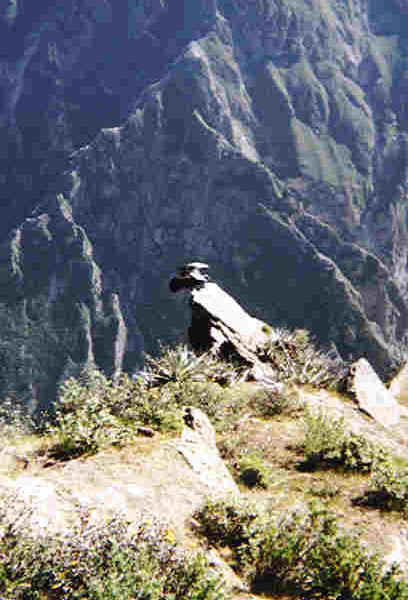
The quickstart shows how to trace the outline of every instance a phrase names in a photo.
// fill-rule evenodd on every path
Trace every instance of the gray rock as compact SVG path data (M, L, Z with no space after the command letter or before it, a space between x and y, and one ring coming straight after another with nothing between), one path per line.
M408 363L403 366L403 367L396 376L392 379L389 389L391 394L399 401L408 402Z
M239 491L230 473L219 455L215 442L215 432L206 415L197 408L189 408L190 426L186 426L180 438L167 441L145 438L141 438L137 444L120 452L107 450L89 459L52 465L45 469L20 473L13 477L6 476L0 471L0 504L8 507L15 520L19 502L24 505L27 522L39 534L49 532L69 530L71 523L78 518L78 506L89 509L92 519L97 520L113 514L122 514L126 520L136 522L145 516L154 515L160 522L169 523L181 535L196 510L205 502L206 498L239 495Z
M391 427L398 424L403 412L402 408L389 390L383 384L367 360L363 358L361 358L351 366L349 386L361 410L367 413L385 427Z
M226 466L220 457L216 444L215 431L208 418L201 410L193 407L185 407L185 418L188 425L184 429L180 440L176 444L176 448L183 456L194 472L213 494L239 494L238 488L232 479L231 475Z
M262 362L268 342L273 341L273 330L263 322L249 315L239 304L235 299L214 282L208 281L208 277L204 278L194 270L190 273L189 269L183 268L180 274L171 280L169 288L176 292L182 290L186 291L189 295L191 311L191 324L188 331L189 341L194 350L198 352L210 352L228 359L233 359L250 368L251 377L258 380L272 376L274 370L264 361Z

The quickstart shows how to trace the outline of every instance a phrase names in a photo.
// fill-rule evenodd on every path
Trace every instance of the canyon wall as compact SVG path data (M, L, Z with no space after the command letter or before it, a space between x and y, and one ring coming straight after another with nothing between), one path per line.
M408 4L403 0L67 0L31 3L27 0L1 0L0 9L0 111L0 278L1 310L13 324L17 350L24 355L30 335L25 314L32 329L47 322L54 335L45 337L45 349L26 375L28 397L37 378L43 405L52 397L53 386L70 370L92 363L112 373L122 366L131 371L141 364L144 351L155 352L160 342L182 341L186 325L185 304L168 293L168 280L177 266L195 259L211 264L211 275L252 313L272 325L309 328L324 346L334 346L345 359L365 356L384 377L390 373L404 349L408 315L407 292L407 179ZM0 387L12 394L19 377L6 369ZM0 350L6 357L13 335L4 326ZM56 343L60 350L59 364L50 363L48 344ZM66 341L67 328L77 341Z

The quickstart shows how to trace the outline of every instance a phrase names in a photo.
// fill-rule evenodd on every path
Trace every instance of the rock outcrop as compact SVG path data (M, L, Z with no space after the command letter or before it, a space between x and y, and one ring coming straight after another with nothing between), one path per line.
M170 310L166 279L174 264L182 264L194 256L215 266L219 279L256 316L270 323L310 329L324 344L333 343L343 358L365 356L380 375L391 371L398 346L405 344L407 324L407 129L405 45L408 15L402 3L332 0L242 2L237 0L192 0L186 1L126 0L38 2L23 0L0 7L0 36L4 42L0 57L0 235L10 257L18 248L13 231L20 231L24 220L52 213L56 193L61 193L72 209L74 221L90 240L107 295L118 294L129 337L123 361L129 371L142 361L143 351L156 352L158 339L171 343L182 336L184 310L177 298ZM42 245L31 247L32 263L44 261ZM54 238L63 255L64 236ZM113 317L112 326L121 329L121 318ZM25 281L38 279L26 270ZM112 356L99 360L111 365Z
M389 388L391 393L397 400L405 402L408 400L408 363L405 363L402 368L396 376L392 380Z
M171 279L169 286L171 291L175 293L182 291L188 295L191 312L191 324L188 329L188 338L191 346L195 352L199 353L209 352L243 367L247 378L265 383L270 387L280 391L280 386L275 380L276 372L267 356L268 347L275 339L275 335L271 327L248 314L231 296L215 283L209 280L207 273L208 265L196 262L188 264L181 268L176 276Z
M405 414L405 409L401 407L390 391L384 385L366 359L360 359L352 365L350 369L349 390L354 397L361 410L367 413L379 423L385 427L391 427L397 425L400 421L402 414Z
M58 384L67 377L80 374L83 369L100 367L112 376L121 370L126 341L126 330L117 295L104 293L101 272L93 257L92 246L84 230L74 222L70 206L60 197L48 204L48 211L26 219L20 228L16 229L0 250L0 311L1 329L0 350L1 356L0 383L3 394L22 400L34 411L47 407L55 397Z
M203 269L208 269L208 265L200 263L190 263L181 268L178 274L170 282L170 291L177 292L183 290L188 293L191 310L191 324L188 330L189 343L197 353L211 352L227 359L236 360L242 364L254 368L257 364L260 368L260 359L265 353L266 346L271 337L271 329L263 322L251 316L227 293L215 283L210 281L207 274L203 274Z
M10 479L1 472L10 466L2 462L0 470L0 497L8 496L14 499L8 506L15 515L21 501L31 506L30 525L40 534L46 531L57 532L68 530L73 520L78 517L78 507L89 511L92 518L97 520L113 514L122 514L126 520L137 522L142 514L145 518L154 515L159 521L169 524L180 536L196 510L200 507L209 496L216 498L239 496L239 491L231 475L219 454L215 444L215 432L206 415L194 407L190 411L191 419L179 439L160 441L143 439L132 447L117 451L107 450L93 457L78 461L71 461L45 469L25 471Z

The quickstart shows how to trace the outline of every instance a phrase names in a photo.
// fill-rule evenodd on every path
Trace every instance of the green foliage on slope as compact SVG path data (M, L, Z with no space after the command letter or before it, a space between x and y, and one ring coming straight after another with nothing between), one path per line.
M401 574L395 566L387 567L377 555L368 553L357 537L346 533L340 528L336 516L329 510L312 505L308 508L291 511L275 516L268 515L247 505L222 501L209 501L196 516L200 522L200 531L212 543L219 546L229 546L233 552L237 569L245 574L251 583L253 591L279 595L284 594L302 599L323 598L358 600L376 599L381 600L402 600L408 598L408 585L401 580Z
M344 365L340 359L332 357L316 348L307 330L299 329L292 331L284 329L274 330L274 334L267 348L266 356L277 372L276 376L277 380L299 384L309 384L322 387L335 389L340 383L344 374Z
M363 497L356 499L356 504L369 506L388 511L396 511L402 513L406 519L408 516L408 468L398 468L391 461L377 464L373 470L369 488Z
M343 469L345 471L358 471L362 473L370 473L377 465L388 463L391 459L389 453L383 448L370 442L363 436L349 431L343 418L339 419L332 418L322 413L314 415L307 411L304 416L305 422L305 434L304 439L299 445L305 455L304 468L315 469L331 467Z
M135 529L130 530L127 523L118 518L99 524L91 523L87 514L81 514L80 524L64 535L39 537L24 527L24 508L13 523L0 511L0 524L2 531L0 542L0 596L12 600L53 600L57 598L97 600L133 600L137 598L148 600L225 600L226 594L222 591L220 579L209 573L207 560L202 553L188 554L175 544L169 531L156 522L141 522Z
M172 395L145 389L143 383L134 380L123 374L118 382L114 382L96 370L83 375L80 379L71 378L62 384L59 402L56 408L55 421L49 428L49 433L56 440L53 453L60 458L68 458L86 453L91 454L110 445L123 445L135 439L138 434L138 427L149 426L155 431L179 433L183 426L182 410L173 401Z

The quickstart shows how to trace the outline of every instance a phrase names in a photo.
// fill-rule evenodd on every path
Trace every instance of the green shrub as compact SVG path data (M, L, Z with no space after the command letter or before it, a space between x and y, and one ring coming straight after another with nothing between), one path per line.
M145 393L162 398L167 397L167 403L169 407L178 408L186 406L193 406L202 410L207 414L216 430L225 434L233 429L245 410L249 411L250 398L236 392L236 388L225 388L213 381L195 381L187 380L182 382L169 382L159 387L147 388Z
M239 478L239 462L243 454L243 450L250 442L248 433L245 431L239 431L231 435L225 436L216 444L221 457L228 465L235 478Z
M256 487L260 487L265 489L268 487L270 480L270 468L258 452L253 451L247 454L244 454L239 461L238 465L239 477L241 481L249 488Z
M279 590L292 591L300 587L304 564L304 560L312 548L323 528L328 536L333 535L335 519L327 517L323 524L321 515L317 511L306 512L301 510L284 514L277 522L271 520L266 525L263 532L257 537L251 539L247 547L241 548L241 560L255 588L267 585L275 592Z
M215 427L223 427L227 418L228 412L232 411L231 403L226 402L225 391L219 384L209 381L193 381L188 380L181 382L170 382L158 388L152 388L149 393L163 396L167 394L169 405L180 408L184 406L193 406L202 410L208 415Z
M63 458L67 458L85 453L93 453L108 445L122 445L136 438L139 426L148 426L157 431L166 432L180 432L184 424L182 410L173 405L171 395L152 390L146 390L141 383L130 379L127 375L123 375L118 382L113 382L97 371L91 371L79 379L71 378L62 384L54 422L49 431L56 439L54 454Z
M329 500L337 497L341 491L341 488L336 485L330 483L320 482L321 483L314 482L312 486L307 490L309 494L315 497L327 500Z
M224 600L227 594L222 590L222 581L216 576L210 574L206 558L201 554L188 554L169 540L170 536L167 529L155 522L140 524L130 531L126 523L117 518L100 525L90 524L87 518L65 535L58 535L54 537L43 537L36 535L27 528L21 529L2 516L0 523L3 535L0 539L0 596L12 600L37 600L41 598L55 598L98 600L132 600L136 598L148 600Z
M71 378L64 382L60 390L59 401L56 407L54 421L49 431L57 439L53 452L56 457L67 458L85 453L93 453L108 445L120 445L132 441L137 435L139 425L146 426L164 433L179 433L184 426L182 406L191 405L206 411L216 427L225 429L228 419L236 414L231 402L222 398L223 390L222 386L237 379L240 373L234 366L208 354L197 356L183 345L175 348L162 348L162 354L159 358L146 357L147 368L131 379L123 373L118 382L110 380L98 371L87 372L77 379Z
M199 532L206 537L211 544L218 546L227 546L235 548L243 544L248 544L251 537L256 529L254 521L259 520L259 511L255 509L252 505L236 498L232 498L229 500L220 499L216 500L208 499L202 508L195 513L194 517L198 520L200 525Z
M345 365L339 358L335 358L316 349L310 338L309 332L303 329L298 329L292 332L284 329L276 329L266 349L266 358L276 370L277 380L299 384L307 384L334 389L338 387L344 379L345 371Z
M209 353L197 355L187 347L183 345L179 345L174 348L163 346L159 357L157 358L147 355L145 356L146 366L145 370L140 372L139 375L147 386L160 386L170 382L182 383L187 381L192 382L214 381L223 385L232 383L239 378L239 370L229 363Z
M237 569L248 578L254 592L280 595L284 594L304 599L383 600L408 600L408 585L400 579L401 574L396 566L387 567L376 554L368 554L357 538L341 530L335 515L326 508L312 506L283 514L278 519L239 501L219 501L210 501L195 515L200 523L200 531L213 545L228 546L233 550Z
M305 417L306 430L304 439L300 446L305 456L304 468L311 469L322 467L340 468L347 471L358 471L364 473L370 473L376 464L389 461L389 454L385 449L370 442L361 435L346 431L344 418L334 419L322 413L314 416L306 410Z
M373 470L370 483L370 488L363 498L358 499L358 503L364 504L385 510L394 510L402 513L408 517L408 469L395 468L391 461L387 462L377 464Z
M396 566L386 569L385 564L375 555L368 555L357 538L344 533L339 528L336 518L325 509L312 508L306 511L297 511L286 515L276 523L270 523L259 536L251 539L249 546L241 548L241 554L254 590L289 594L306 599L325 598L356 600L403 600L408 598L408 586L399 579L400 574Z
M280 392L267 388L267 387L258 389L251 398L250 403L253 408L256 415L264 418L273 417L279 415L288 415L293 416L304 410L304 403L299 399L299 395L297 391L294 387L286 386Z

